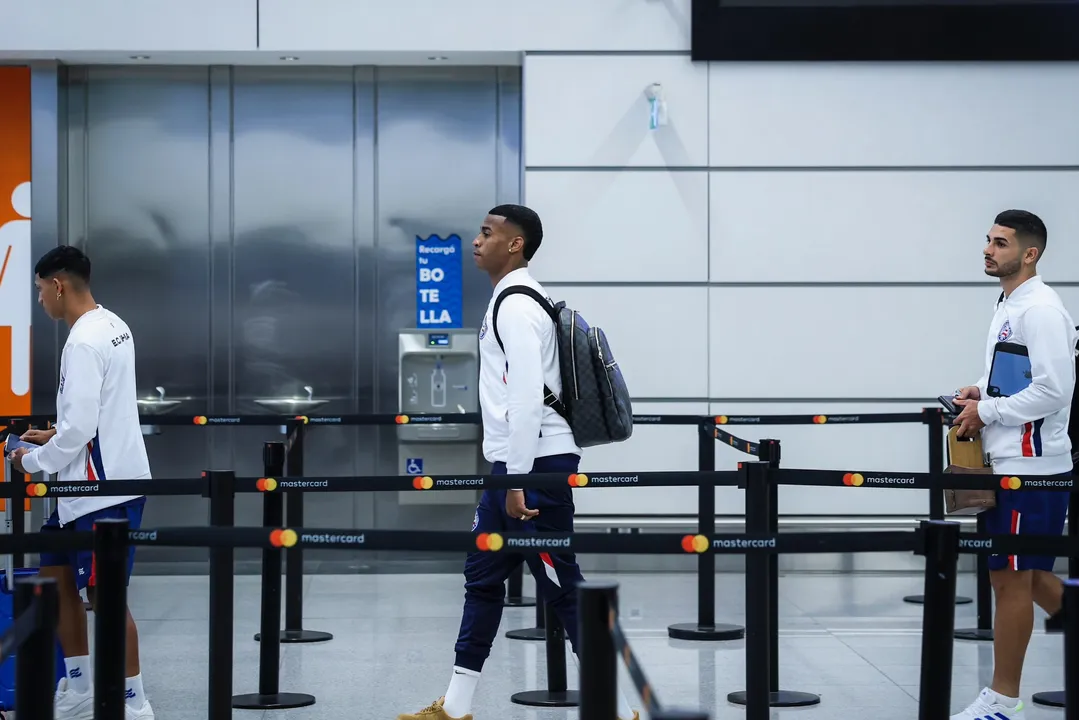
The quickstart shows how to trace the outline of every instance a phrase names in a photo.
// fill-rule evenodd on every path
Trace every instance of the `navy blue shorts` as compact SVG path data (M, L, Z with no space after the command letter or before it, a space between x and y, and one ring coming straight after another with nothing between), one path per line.
M96 521L103 519L126 519L131 530L140 529L146 498L143 497L87 514L61 527L55 510L42 527L42 532L61 532L69 530L91 532ZM40 566L69 566L73 568L77 587L81 590L95 585L95 568L92 550L55 553L41 553ZM135 546L129 547L126 577L129 582L134 562Z
M1039 535L1062 536L1064 529L1070 498L1070 492L1046 491L999 490L997 494L997 506L984 513L988 533L996 535L1015 535L1020 536ZM1019 571L1034 570L1052 572L1057 558L1050 556L1022 556L995 554L988 557L989 570L1011 569ZM1069 477L1071 473L1064 473L1060 477Z

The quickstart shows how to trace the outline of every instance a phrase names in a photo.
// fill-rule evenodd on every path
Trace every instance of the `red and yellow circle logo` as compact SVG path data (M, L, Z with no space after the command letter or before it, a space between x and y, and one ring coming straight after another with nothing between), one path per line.
M715 417L715 424L726 424L728 421L728 416L723 415Z
M497 552L503 547L504 541L500 534L496 533L481 533L476 538L476 546L481 551L486 551Z
M687 535L682 538L681 545L683 550L688 553L704 553L708 548L709 543L706 537L702 535Z
M275 529L270 534L270 542L273 547L291 547L295 545L298 539L295 531L291 529Z
M208 421L207 416L196 416L193 420L194 424L199 425L206 425Z
M259 478L256 483L256 488L262 492L270 492L276 490L278 483L274 478Z
M427 490L433 488L433 479L428 476L423 476L421 477L415 477L412 483L413 487L418 490Z
M395 420L396 424L409 424L409 417L406 415L396 415Z
M1022 483L1019 477L1003 477L1000 482L1002 488L1006 490L1016 490L1020 488Z
M26 492L29 497L44 497L47 493L47 485L40 483L30 483L26 485Z
M827 416L823 415L814 415L813 418L813 424L825 424L827 421Z
M843 484L849 486L861 486L864 482L864 478L862 474L858 473L847 473L843 475Z
M568 477L568 482L571 487L585 487L588 483L588 477L584 474L573 474Z
M295 416L295 420L302 422L304 425L308 424L309 420L308 416L304 416L300 415L302 416Z

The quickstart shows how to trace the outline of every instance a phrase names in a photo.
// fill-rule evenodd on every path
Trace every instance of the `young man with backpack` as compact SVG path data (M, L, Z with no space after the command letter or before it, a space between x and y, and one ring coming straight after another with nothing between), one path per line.
M631 431L631 410L627 392L601 330L588 327L576 313L552 301L526 268L542 242L542 223L534 210L518 205L501 205L490 210L473 242L475 264L490 276L494 291L479 333L481 367L479 389L483 428L483 454L492 465L492 474L562 473L568 483L557 489L485 490L473 518L472 533L573 532L574 504L569 476L578 472L581 447L626 439ZM452 676L445 696L417 713L400 715L397 720L472 720L472 698L501 621L506 578L524 560L536 580L540 597L558 614L576 657L578 626L576 586L584 579L573 552L529 553L472 551L465 564L465 601ZM619 720L638 720L639 716L619 693Z

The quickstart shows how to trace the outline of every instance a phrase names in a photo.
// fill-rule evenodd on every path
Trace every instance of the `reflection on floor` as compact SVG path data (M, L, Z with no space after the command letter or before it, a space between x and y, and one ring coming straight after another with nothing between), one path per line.
M315 694L314 706L290 711L233 711L236 719L394 720L398 712L418 710L443 693L449 678L463 595L460 575L391 575L313 576L305 579L305 628L333 632L334 640L320 644L282 645L281 690ZM816 692L823 701L808 709L773 710L773 718L907 720L917 716L921 607L904 603L901 597L921 591L918 576L793 575L780 578L780 648L782 689ZM693 575L641 575L619 575L622 623L663 705L708 710L714 719L744 717L744 708L727 703L727 692L744 689L744 642L692 643L667 639L668 624L695 620L696 584ZM206 577L134 577L130 601L140 629L145 687L159 719L202 720L206 715L208 585ZM534 608L505 609L500 633L476 695L475 720L577 720L576 709L534 709L510 703L512 693L546 686L543 643L505 639L504 631L534 625ZM252 640L259 624L259 578L247 576L236 578L234 693L250 693L258 690L258 644ZM1062 636L1044 634L1040 609L1022 680L1028 720L1063 717L1062 711L1031 705L1031 693L1063 689ZM992 643L955 642L952 712L969 703L992 676ZM741 575L717 576L717 621L744 622L744 583ZM957 628L976 625L973 604L957 607ZM960 593L973 597L973 575L960 578ZM571 689L577 687L574 663L569 659Z

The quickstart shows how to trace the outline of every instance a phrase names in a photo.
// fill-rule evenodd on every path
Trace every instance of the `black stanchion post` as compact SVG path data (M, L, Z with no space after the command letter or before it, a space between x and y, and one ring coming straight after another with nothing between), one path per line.
M942 407L927 407L922 409L923 421L927 428L928 436L928 473L941 473L945 468L944 431L944 411ZM929 489L929 514L931 520L945 520L943 493L942 489ZM924 604L924 595L917 594L903 597L903 601L912 604ZM963 596L956 596L956 605L967 604L973 602L971 598Z
M715 588L716 562L714 553L700 553L698 557L698 619L696 623L679 623L668 626L668 634L671 639L702 641L719 641L736 640L745 637L746 630L743 626L715 623ZM709 539L716 534L715 513L715 497L716 487L713 480L702 478L698 490L698 533ZM716 447L714 431L714 418L704 418L706 423L699 427L698 444L698 470L703 473L716 472L715 457Z
M125 681L127 608L127 579L126 572L129 547L127 519L103 519L95 522L93 530L94 542L93 552L95 584L93 602L95 608L93 684L94 688L94 720L125 720ZM50 651L55 652L54 646L49 646Z
M545 610L546 642L547 690L523 691L511 696L511 701L516 704L537 707L571 707L579 705L579 693L567 689L566 636L561 620L549 604L544 603Z
M768 607L770 591L769 565L767 554L751 551L746 554L746 633L745 656L746 690L727 694L728 702L746 706L746 720L769 720L771 695L770 682L770 613ZM745 484L746 534L763 535L768 533L770 492L768 486L769 462L742 462L742 471Z
M1065 691L1065 720L1079 720L1079 580L1070 578L1065 582L1064 597L1065 634L1064 641L1065 648L1064 657Z
M546 612L540 592L540 588L537 583L536 590L536 623L534 627L530 628L525 628L507 631L504 636L510 639L536 641L541 641L546 639L545 621L546 616Z
M1067 535L1074 541L1079 535L1079 493L1073 491L1070 496L1067 520ZM1052 707L1062 708L1066 706L1065 690L1033 693L1032 700L1035 704ZM1068 560L1068 577L1072 580L1079 580L1079 557L1071 556ZM1073 667L1072 672L1079 672L1079 663ZM1079 705L1079 698L1073 700L1073 705ZM1065 610L1067 605L1065 596Z
M593 582L583 582L578 587L578 610L580 661L580 717L611 720L617 717L617 658L610 625L618 585L613 582Z
M298 545L286 550L285 609L285 628L281 635L281 643L301 643L324 642L332 639L333 635L326 632L303 629L303 549ZM290 428L290 442L287 448L285 474L289 477L301 477L304 473L304 442L306 426L300 422ZM289 526L295 528L304 527L304 494L298 491L286 493L287 522Z
M55 579L32 576L16 583L15 608L15 618L27 611L37 602L37 619L34 631L28 635L25 642L16 650L15 689L15 713L19 720L53 720L56 670L56 657L58 614L58 595ZM119 718L123 718L123 699L121 690Z
M209 548L209 651L208 674L209 696L209 720L232 720L234 605L234 547L222 546ZM210 499L210 526L233 528L235 516L235 473L231 471L207 471Z
M921 651L921 669L918 720L947 720L950 716L952 682L954 613L960 527L958 523L932 520L922 523L925 557L923 623Z
M264 548L262 552L261 605L260 632L255 635L255 640L260 642L259 675L259 689L257 693L240 694L233 697L232 707L238 709L287 709L308 706L315 703L315 696L303 693L279 692L282 552L279 548ZM282 493L272 490L264 492L263 526L269 530L282 527L284 523L284 501ZM285 463L285 445L280 442L266 442L263 449L264 477L274 479L282 477Z
M523 595L523 564L518 566L510 575L507 581L507 589L504 601L504 607L528 607L536 605L536 598L528 597Z
M979 553L976 559L976 593L977 627L972 629L961 629L954 632L955 639L979 641L990 641L994 640L993 623L993 597L991 584L989 576L988 555ZM984 512L976 516L976 526L978 534L988 534Z
M769 569L770 589L769 599L770 689L770 705L774 707L803 707L819 704L821 697L812 693L782 690L780 686L779 673L779 651L778 632L779 624L778 575L779 555L772 553L767 556ZM768 532L777 536L779 532L778 510L779 506L779 483L768 481L769 499ZM770 468L779 468L781 456L780 440L762 439L759 444L759 459L768 463Z

